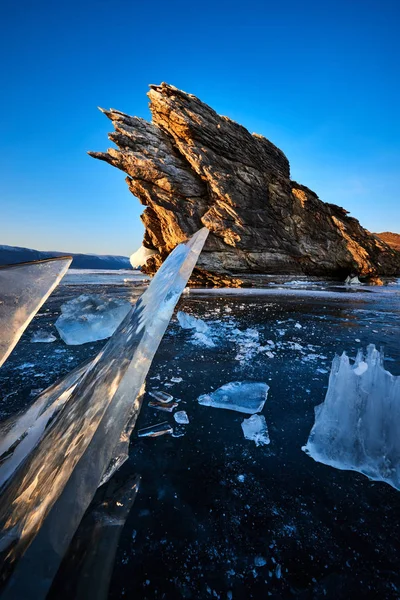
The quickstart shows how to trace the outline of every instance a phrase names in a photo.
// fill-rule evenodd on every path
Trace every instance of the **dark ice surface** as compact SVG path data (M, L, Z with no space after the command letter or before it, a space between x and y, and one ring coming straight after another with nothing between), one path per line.
M177 308L205 320L213 333L214 347L205 347L190 330L182 330L174 317L155 357L147 382L147 391L158 388L181 400L177 410L185 410L191 423L179 426L171 415L148 407L148 392L135 430L168 420L179 437L168 436L138 439L133 433L129 460L122 467L121 474L141 473L141 488L121 536L110 592L111 599L127 598L232 598L400 598L400 494L386 483L372 482L358 473L342 471L314 462L302 450L314 421L314 407L324 400L332 356L345 350L353 358L358 348L371 343L384 350L386 368L396 375L400 375L400 299L398 286L349 290L341 287L325 295L303 295L301 290L317 288L292 285L268 295L191 294L182 296ZM37 392L100 350L105 341L68 347L59 339L54 326L62 302L84 293L98 293L134 300L144 288L140 280L120 281L114 276L112 284L90 285L86 276L85 283L61 284L39 312L0 371L1 420L30 404ZM241 422L246 415L199 405L196 398L231 381L264 381L271 387L262 413L266 419L271 440L270 446L258 446L243 437ZM224 335L224 327L258 330L259 339L248 351ZM29 339L38 328L57 334L57 342L33 345ZM264 349L270 339L276 344L271 358Z

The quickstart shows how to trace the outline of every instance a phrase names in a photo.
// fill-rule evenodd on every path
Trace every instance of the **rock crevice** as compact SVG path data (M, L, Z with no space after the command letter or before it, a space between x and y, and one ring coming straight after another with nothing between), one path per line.
M108 137L117 147L104 152L88 152L91 156L105 161L125 172L129 189L146 208L141 218L146 228L143 245L158 252L147 261L146 272L153 273L176 245L205 225L211 232L198 262L197 274L201 273L203 282L237 285L239 281L228 278L233 274L270 273L342 276L356 272L360 275L393 275L400 272L400 253L366 230L341 207L323 202L308 188L291 180L289 162L283 152L263 136L251 134L242 126L216 112L194 96L164 83L160 85L151 85L149 93L152 123L113 109L102 111L112 121L115 131Z

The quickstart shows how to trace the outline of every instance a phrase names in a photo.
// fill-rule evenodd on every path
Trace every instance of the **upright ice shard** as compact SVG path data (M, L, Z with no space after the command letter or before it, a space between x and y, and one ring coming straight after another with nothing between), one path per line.
M175 306L191 274L208 234L204 227L186 243L177 246L160 268L150 285L131 310L112 337L93 361L73 391L69 400L48 425L40 444L36 446L5 485L0 504L0 545L3 560L0 569L1 582L7 583L3 598L41 599L46 595L54 575L78 525L114 455L120 451L121 435L128 426L132 427L142 404L138 398L152 360L171 317Z
M315 422L306 445L302 449L316 461L344 470L355 470L374 480L384 481L400 491L400 376L394 376L383 367L383 356L372 344L368 346L366 357L360 349L353 366L345 353L334 358L329 380L329 386L324 402L315 408Z
M57 258L5 266L0 266L0 366L5 362L33 317L58 284L68 269L72 261L72 257Z

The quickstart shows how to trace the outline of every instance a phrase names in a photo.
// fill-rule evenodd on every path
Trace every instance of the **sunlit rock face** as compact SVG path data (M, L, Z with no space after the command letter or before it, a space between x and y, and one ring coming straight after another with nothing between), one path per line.
M194 96L163 83L150 86L149 98L152 122L129 116L116 110L103 111L113 123L115 130L108 138L118 146L104 153L90 152L91 156L106 161L128 174L126 180L130 190L146 207L142 219L146 229L142 245L157 252L147 262L144 270L152 275L172 249L204 224L211 232L197 266L197 280L215 285L240 285L240 273L299 273L345 277L353 272L363 276L392 275L400 273L400 253L366 230L341 207L323 202L310 189L291 180L288 160L281 150L263 136L252 134L239 124L217 113ZM231 274L237 274L237 279L230 279Z

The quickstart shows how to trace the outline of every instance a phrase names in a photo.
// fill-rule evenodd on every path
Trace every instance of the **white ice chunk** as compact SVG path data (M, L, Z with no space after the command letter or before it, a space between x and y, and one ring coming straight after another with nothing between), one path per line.
M130 256L130 262L133 268L136 269L146 264L147 260L152 256L157 253L156 250L152 250L143 246L142 245L139 249Z
M76 345L105 339L111 336L131 309L131 304L125 300L119 299L111 299L101 295L82 295L63 304L60 309L62 313L55 323L56 328L64 342L69 345Z
M244 420L241 424L245 439L251 440L255 442L256 446L264 445L268 445L270 442L265 416L254 414L249 418Z
M177 423L182 424L187 424L189 423L189 419L187 414L186 412L182 410L183 411L178 411L174 414L174 418Z
M33 343L50 343L56 341L57 338L51 333L40 329L39 330L35 332L32 336L30 341Z
M383 357L371 343L368 347L366 357L362 351L358 352L354 365L351 365L349 359L345 353L334 358L330 375L328 391L324 402L315 408L315 422L306 445L303 450L317 461L344 470L354 470L364 474L373 480L384 481L400 491L400 376L394 376L383 367Z
M193 329L197 331L195 332L202 333L208 333L209 329L208 325L202 320L180 310L177 314L177 318L181 327L184 329Z
M220 387L214 392L200 396L197 401L202 405L232 410L243 413L250 414L261 412L267 398L269 387L266 383L260 382L231 382Z
M358 278L358 276L353 276L355 277L348 276L345 281L345 284L348 285L361 285L361 281Z

